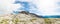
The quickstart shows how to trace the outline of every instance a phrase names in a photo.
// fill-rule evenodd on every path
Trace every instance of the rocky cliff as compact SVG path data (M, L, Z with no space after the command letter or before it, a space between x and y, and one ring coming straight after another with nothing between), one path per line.
M44 19L42 18L35 17L38 16L38 15L31 13L24 11L21 12L18 13L20 14L10 14L4 15L0 17L0 24L45 24Z

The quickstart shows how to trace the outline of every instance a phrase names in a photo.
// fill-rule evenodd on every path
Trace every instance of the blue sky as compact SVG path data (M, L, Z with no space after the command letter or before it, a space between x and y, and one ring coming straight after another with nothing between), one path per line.
M34 10L34 6L29 8L31 8L31 12L38 14L38 15L60 15L60 13L59 10L58 10L58 12L56 12L57 11L57 9L60 9L60 7L58 7L58 5L55 3L58 2L58 0L17 0L22 2L28 2L31 3L31 5L35 5L37 9ZM16 10L17 11L18 8L22 7L21 4L14 4L14 2L15 0L0 0L0 12L3 12L3 13L11 13L13 10ZM36 10L36 12L33 12L33 9L34 11Z

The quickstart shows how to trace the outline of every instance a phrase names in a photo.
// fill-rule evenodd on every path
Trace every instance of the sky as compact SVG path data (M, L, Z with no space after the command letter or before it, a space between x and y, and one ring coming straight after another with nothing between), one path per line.
M0 0L0 10L2 13L0 14L7 14L13 12L11 11L17 8L21 6L18 4L14 4L14 1L16 0Z
M57 2L60 0L0 0L0 14L6 14L10 13L14 10L16 10L20 7L22 6L19 4L14 4L15 1L28 2L29 2L36 5L37 9L36 10L38 11L34 12L32 12L37 14L40 15L60 15L60 11L59 13L60 8L57 4ZM32 11L34 9L33 7Z

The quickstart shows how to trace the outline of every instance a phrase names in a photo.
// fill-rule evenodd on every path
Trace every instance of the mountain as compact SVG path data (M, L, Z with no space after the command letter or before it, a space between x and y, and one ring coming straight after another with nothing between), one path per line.
M18 12L18 14L14 14L12 13L10 14L0 15L0 24L60 24L60 18L42 18L45 17L50 17L48 16L40 16L33 13L29 13L28 11L20 11L22 12ZM54 16L49 16L52 17Z
M32 13L30 13L26 11L22 11L17 14L10 14L4 15L0 17L0 24L45 24L44 19L42 18L35 17L39 15L37 15Z

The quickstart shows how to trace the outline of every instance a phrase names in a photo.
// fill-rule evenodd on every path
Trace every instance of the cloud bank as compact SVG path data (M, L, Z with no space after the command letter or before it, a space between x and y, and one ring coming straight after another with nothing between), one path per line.
M10 13L14 11L19 11L24 10L28 11L32 13L34 13L38 15L60 15L59 8L60 10L60 8L56 7L55 3L56 5L55 1L56 3L56 0L0 0L0 12L2 12L2 14L6 13ZM21 2L17 4L13 4L16 2L15 1L19 1ZM23 2L27 2L27 5L26 3L24 4ZM21 10L18 10L19 9ZM58 12L57 13L57 11L58 11Z

